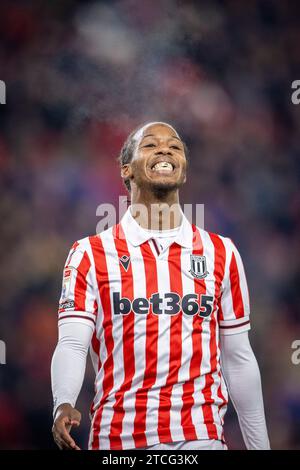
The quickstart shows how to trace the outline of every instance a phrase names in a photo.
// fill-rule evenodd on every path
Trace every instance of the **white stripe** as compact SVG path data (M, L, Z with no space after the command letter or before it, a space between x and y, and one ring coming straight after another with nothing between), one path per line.
M86 279L87 284L85 300L85 311L88 312L94 312L95 293L94 288L91 288L91 286L95 286L94 269L94 268L91 264L89 271L87 272ZM96 319L96 315L94 318ZM91 260L90 256L89 257Z
M225 268L224 272L224 276L222 284L222 288L223 292L221 298L221 304L224 320L233 320L236 318L234 312L232 297L231 293L230 274L229 267L230 269L230 264L232 256L232 245L231 241L227 238L221 238L224 244L226 255Z

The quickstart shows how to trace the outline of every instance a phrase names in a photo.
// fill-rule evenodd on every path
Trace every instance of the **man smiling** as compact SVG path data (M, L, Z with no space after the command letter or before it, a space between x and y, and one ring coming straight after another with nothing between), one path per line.
M229 391L238 416L247 449L269 449L269 443L265 421L259 369L248 338L250 328L248 291L242 261L238 251L230 239L208 232L189 223L179 205L179 190L186 181L187 151L185 144L171 125L152 121L130 134L120 153L121 175L131 196L131 205L119 224L99 234L75 242L66 261L59 313L59 340L52 361L52 385L54 400L53 438L61 449L80 449L70 435L71 426L80 424L80 413L74 407L83 382L87 352L89 347L96 375L94 399L91 408L90 449L226 449L223 426Z

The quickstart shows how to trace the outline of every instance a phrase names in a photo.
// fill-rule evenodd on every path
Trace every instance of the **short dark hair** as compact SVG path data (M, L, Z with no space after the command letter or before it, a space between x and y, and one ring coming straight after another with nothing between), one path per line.
M128 164L132 161L134 154L136 142L133 138L136 132L143 126L139 126L139 127L132 131L124 143L119 156L118 159L121 167L127 164ZM128 178L124 180L124 183L129 193L131 190L130 181Z
M142 125L133 130L127 138L122 148L119 157L118 155L118 160L121 167L131 162L133 158L136 144L136 141L134 140L134 136L138 130L139 130L147 124L148 123L146 123ZM184 141L181 138L181 140L183 144L185 155L187 159L189 155L188 148ZM124 180L124 183L129 193L131 190L130 182L129 178L128 178Z

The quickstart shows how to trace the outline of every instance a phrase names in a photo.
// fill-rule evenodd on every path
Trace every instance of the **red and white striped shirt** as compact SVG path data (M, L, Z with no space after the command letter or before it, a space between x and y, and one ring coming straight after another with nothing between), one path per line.
M226 411L228 396L220 365L219 335L238 333L249 329L249 302L247 285L241 257L230 239L205 231L190 224L184 215L175 241L159 253L150 239L151 233L142 229L133 218L129 208L119 224L99 234L75 242L66 261L62 295L60 301L59 322L80 322L92 324L94 329L90 350L96 375L94 400L91 407L90 449L126 449L151 446L157 443L204 439L223 439L223 418Z

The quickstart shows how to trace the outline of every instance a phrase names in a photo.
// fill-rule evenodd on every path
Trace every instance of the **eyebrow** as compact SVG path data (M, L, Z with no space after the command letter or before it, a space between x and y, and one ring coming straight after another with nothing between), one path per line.
M180 141L181 142L182 142L181 139L175 136L171 136L169 140L174 139L176 139ZM143 139L147 137L151 136L155 137L155 135L153 134L148 134L144 136L143 135Z

